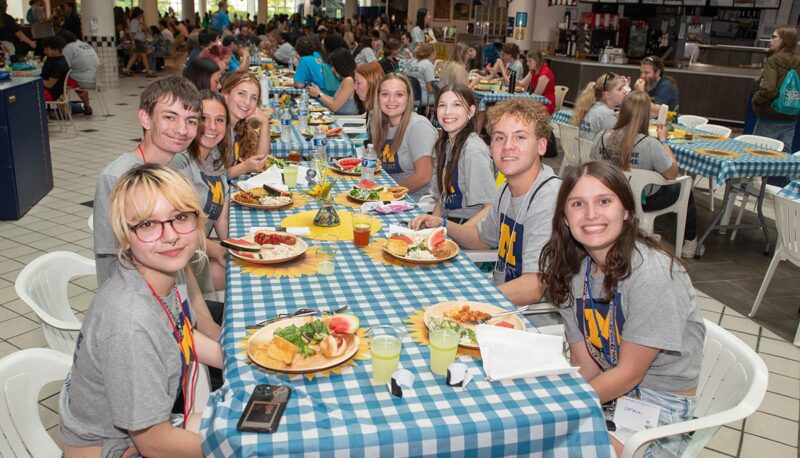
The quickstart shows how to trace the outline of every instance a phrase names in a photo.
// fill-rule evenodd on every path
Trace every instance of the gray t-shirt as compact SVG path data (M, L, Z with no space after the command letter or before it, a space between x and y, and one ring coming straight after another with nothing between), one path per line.
M653 171L662 173L670 168L673 162L659 141L655 138L638 134L634 148L629 161L630 168ZM593 159L606 161L619 166L620 151L612 140L613 131L607 131L597 135L594 142L591 155ZM649 185L645 189L645 195L652 195L661 187L657 185Z
M639 387L672 392L688 390L697 386L701 366L705 332L705 327L696 303L695 291L688 274L679 263L663 253L652 249L641 243L637 243L632 258L631 276L619 282L617 287L618 299L615 303L617 329L621 329L621 340L662 350L651 365ZM586 264L584 260L580 272L572 279L571 288L574 299L573 303L561 304L560 313L565 322L566 338L571 343L584 341L582 329L585 325L593 344L601 354L599 335L608 336L609 304L595 301L597 321L591 318L591 307L587 304L584 310L583 292ZM591 290L593 298L598 299L608 296L603 287L604 275L591 276ZM598 335L596 323L602 323L602 332Z
M70 77L74 79L83 89L93 89L95 85L96 72L97 68L100 64L97 54L92 46L79 40L66 45L63 50L63 54L69 65L71 70Z
M411 34L411 42L412 48L411 46L412 52L418 44L424 44L425 42L424 31L417 25L412 29Z
M275 60L281 63L288 64L290 60L296 57L299 58L299 55L293 46L289 42L284 42L275 50L274 55Z
M467 137L451 188L445 198L441 214L448 217L469 219L481 210L484 204L489 204L494 200L497 190L495 183L494 170L489 148L477 134L473 132ZM431 194L441 202L441 192L438 184L434 166L434 175L430 186ZM448 140L447 149L447 163L451 157L452 144Z
M517 77L517 81L518 81L523 78L523 65L521 60L520 59L516 59L516 60L508 65L507 70L510 71L512 70L516 72Z
M210 235L214 224L221 215L225 202L229 195L229 185L227 179L227 172L224 165L220 163L219 167L215 167L215 162L219 160L219 151L215 146L210 152L204 163L200 164L192 158L188 152L184 151L175 156L170 165L189 179L193 185L199 197L199 203L208 217L205 228L205 236Z
M364 47L355 58L356 65L360 65L377 61L378 60L373 49L369 47Z
M552 229L552 221L561 181L549 166L543 165L532 187L524 195L513 197L506 184L500 187L491 209L486 217L478 223L477 227L481 241L490 246L498 246L498 257L494 272L494 284L499 285L517 278L526 273L539 273L539 257L541 250L550 237Z
M60 416L60 434L65 443L74 446L102 446L102 456L119 456L125 449L133 444L128 432L144 429L170 419L172 408L180 389L182 366L181 351L174 336L172 326L139 272L118 263L112 269L108 282L101 287L87 313L78 336L71 370L64 383L59 402ZM178 297L184 302L183 308L189 311L188 294L182 273L178 277L178 296L174 291L162 299L182 335L186 332L179 318Z
M613 129L617 121L617 113L603 102L596 102L586 114L579 124L579 137L587 140L594 141L598 132L607 129Z
M426 118L416 113L412 113L403 138L398 151L388 155L380 154L382 167L399 185L414 173L414 162L423 157L432 155L433 147L438 137L436 130ZM428 186L424 186L410 196L416 200L428 193ZM386 143L391 146L397 128L389 127ZM382 152L385 145L380 145Z
M94 249L98 285L102 286L110 274L112 265L117 263L118 247L109 219L108 206L112 189L121 176L127 171L145 163L139 155L131 153L124 153L104 168L97 179L93 209L93 227Z

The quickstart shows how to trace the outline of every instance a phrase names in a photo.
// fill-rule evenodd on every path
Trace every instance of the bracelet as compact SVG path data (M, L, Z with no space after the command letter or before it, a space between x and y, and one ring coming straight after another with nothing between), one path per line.
M447 224L447 218L442 217L444 218L442 218L442 223L441 227L444 228L446 228Z
M668 144L668 140L667 140L660 141L661 144L664 145Z

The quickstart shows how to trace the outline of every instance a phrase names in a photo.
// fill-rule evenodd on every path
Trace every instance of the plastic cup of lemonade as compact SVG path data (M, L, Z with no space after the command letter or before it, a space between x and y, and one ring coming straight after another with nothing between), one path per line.
M439 375L447 375L447 369L449 365L455 361L456 355L461 334L459 331L451 328L439 328L429 332L430 362L430 368L433 373Z
M295 188L297 183L298 165L294 163L285 164L283 171L284 180L285 184L290 190Z
M369 336L370 338L370 349L372 364L372 380L374 384L385 384L389 382L393 373L397 370L402 346L402 339L405 333L402 329L391 326L374 326L370 328Z
M328 234L320 234L313 239L316 241L316 253L318 261L318 273L322 275L332 275L335 271L335 259L337 251L337 245L339 240L336 235Z
M373 222L373 215L367 212L363 212L357 211L358 212L353 212L352 217L354 236L354 245L358 247L365 247L369 245L371 229Z

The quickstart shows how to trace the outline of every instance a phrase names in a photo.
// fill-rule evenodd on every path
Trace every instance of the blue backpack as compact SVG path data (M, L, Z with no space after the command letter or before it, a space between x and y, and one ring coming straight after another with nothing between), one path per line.
M780 87L779 94L771 105L772 109L779 113L790 116L797 116L800 112L800 77L795 69L790 69L786 75Z

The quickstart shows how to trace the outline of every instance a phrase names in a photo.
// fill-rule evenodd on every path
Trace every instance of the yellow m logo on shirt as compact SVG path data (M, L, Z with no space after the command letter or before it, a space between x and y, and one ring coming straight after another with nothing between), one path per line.
M499 259L505 259L506 263L513 266L517 264L513 249L517 236L516 231L512 233L508 225L504 221L500 227L500 234L498 250Z
M584 308L584 320L585 320L589 334L588 339L591 344L597 348L602 348L602 343L600 339L601 335L604 340L608 341L609 333L609 327L608 316L603 316L599 311L593 310L590 308ZM620 338L619 333L617 330L617 342ZM598 325L600 329L598 331Z
M224 201L224 192L223 185L221 180L207 180L206 182L208 186L212 196L212 204L223 205Z

